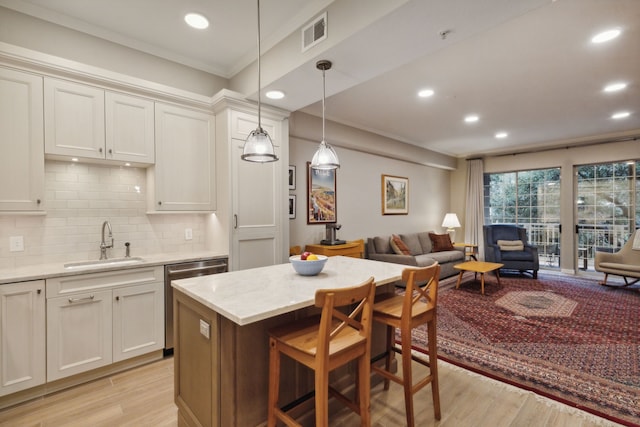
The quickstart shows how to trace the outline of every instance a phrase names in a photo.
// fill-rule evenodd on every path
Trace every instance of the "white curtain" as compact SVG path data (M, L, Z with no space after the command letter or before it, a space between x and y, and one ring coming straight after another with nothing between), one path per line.
M484 168L482 159L473 159L467 161L467 191L466 204L465 227L465 242L467 242L478 245L478 260L484 260L483 226L484 222L484 197L483 182Z

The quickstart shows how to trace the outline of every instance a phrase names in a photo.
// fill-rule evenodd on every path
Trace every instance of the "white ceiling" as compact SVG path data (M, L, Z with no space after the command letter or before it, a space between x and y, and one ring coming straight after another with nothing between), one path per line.
M330 59L335 65L326 73L327 87L326 118L446 154L461 156L533 150L537 148L640 136L640 0L261 0L263 68L263 87L281 89L288 95L283 101L264 101L285 109L321 115L322 75L315 67L316 59ZM249 0L0 0L0 5L228 78L238 88L248 85L250 65L256 58L256 2ZM280 69L269 56L283 58L283 46L292 32L298 38L299 28L328 7L328 40L301 57L298 41L293 61L279 60ZM200 33L185 26L181 17L190 10L204 13L213 25ZM621 37L597 46L588 41L597 32L613 27L622 29ZM602 93L603 86L616 80L628 83L627 89L617 93ZM435 95L424 100L415 96L419 88L433 88ZM632 114L624 120L614 120L609 116L624 109ZM481 118L474 124L465 124L462 118L473 112ZM508 132L508 138L498 140L493 136L498 131ZM439 35L443 30L451 30L445 39ZM255 92L245 96L255 99Z

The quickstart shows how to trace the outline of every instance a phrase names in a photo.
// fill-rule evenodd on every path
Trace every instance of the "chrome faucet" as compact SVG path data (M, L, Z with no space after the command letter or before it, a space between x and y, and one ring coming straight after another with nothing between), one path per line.
M102 239L100 245L101 253L100 260L107 259L107 255L106 250L108 248L113 248L114 246L114 241L112 231L112 227L109 221L104 221L102 225ZM108 236L111 240L111 244L107 244L105 241L105 227L108 227L109 232L109 236Z

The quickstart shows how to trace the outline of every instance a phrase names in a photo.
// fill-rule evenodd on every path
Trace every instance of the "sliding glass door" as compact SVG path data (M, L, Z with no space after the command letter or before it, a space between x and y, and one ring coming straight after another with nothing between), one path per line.
M560 262L560 168L555 168L490 174L485 174L485 222L489 224L501 223L516 224L526 228L531 244L538 246L541 268L559 268Z
M628 161L628 162L593 164L575 167L576 175L576 255L578 262L578 268L584 270L593 270L593 259L596 251L614 252L620 249L629 238L636 227L640 226L640 188L639 161Z

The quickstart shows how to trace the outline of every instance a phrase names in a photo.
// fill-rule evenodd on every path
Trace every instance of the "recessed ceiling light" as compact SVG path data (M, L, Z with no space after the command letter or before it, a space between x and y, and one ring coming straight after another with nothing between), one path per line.
M499 139L503 139L507 137L508 135L508 133L506 132L498 132L495 134L495 138Z
M424 98L433 96L435 92L431 89L423 89L418 92L418 96Z
M631 113L627 111L623 111L615 113L610 117L613 119L621 119L629 117Z
M609 41L617 37L621 34L621 30L619 29L610 29L612 30L607 30L600 33L599 33L593 37L592 36L591 42L594 43L601 43Z
M606 92L614 92L622 90L626 88L627 84L623 82L615 82L617 83L612 83L604 87L603 91Z
M204 16L200 14L196 13L187 13L184 18L185 22L190 26L197 29L204 29L208 28L209 24L208 19Z
M285 97L285 93L279 90L270 90L272 91L268 91L265 95L267 98L274 99L281 99Z
M477 115L472 114L465 117L464 120L465 122L470 123L476 122L479 120L479 116Z

